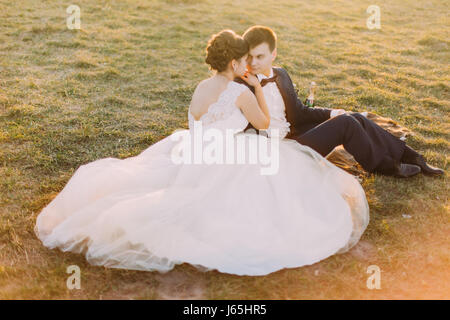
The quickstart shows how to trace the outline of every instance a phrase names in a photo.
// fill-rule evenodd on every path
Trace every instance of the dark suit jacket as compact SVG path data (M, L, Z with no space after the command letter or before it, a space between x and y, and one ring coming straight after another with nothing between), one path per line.
M285 105L286 119L290 124L290 131L286 137L287 138L302 134L321 123L329 119L331 110L317 107L311 108L304 105L298 97L296 93L291 79L286 70L278 67L273 67L273 71L274 75L277 75L276 84L281 94ZM248 85L245 81L240 78L236 78L234 81L246 85L254 94L254 87ZM259 133L259 130L255 129L250 123L245 130L252 129Z

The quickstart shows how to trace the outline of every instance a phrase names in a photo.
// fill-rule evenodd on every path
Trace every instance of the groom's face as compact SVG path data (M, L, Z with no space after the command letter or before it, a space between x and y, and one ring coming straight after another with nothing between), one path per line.
M252 74L262 73L268 75L272 67L272 63L275 59L276 55L276 48L271 52L268 44L265 42L257 46L250 49L247 60L248 68Z

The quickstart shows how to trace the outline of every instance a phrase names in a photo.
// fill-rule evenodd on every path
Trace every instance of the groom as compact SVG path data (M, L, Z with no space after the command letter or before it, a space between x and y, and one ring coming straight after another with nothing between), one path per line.
M260 80L271 117L268 130L278 128L281 133L280 138L294 139L301 144L309 146L325 157L337 146L342 145L366 171L401 177L410 177L422 172L429 175L442 175L444 170L429 166L423 157L399 139L359 113L347 113L342 109L308 108L298 98L295 92L292 81L286 70L271 66L277 55L276 40L276 35L270 28L262 26L253 26L246 31L243 36L250 46L248 62L248 69ZM250 86L240 78L236 78L235 81L247 85L254 93L254 88ZM258 131L250 123L244 131L251 129Z

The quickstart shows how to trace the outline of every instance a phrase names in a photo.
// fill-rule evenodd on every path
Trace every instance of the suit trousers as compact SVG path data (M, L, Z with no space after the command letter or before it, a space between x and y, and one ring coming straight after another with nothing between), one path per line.
M405 142L396 137L359 113L348 113L331 118L326 121L299 135L295 135L291 138L302 144L310 147L325 157L337 146L342 145L367 172L378 172L384 174L392 174L395 168L399 164L405 150Z

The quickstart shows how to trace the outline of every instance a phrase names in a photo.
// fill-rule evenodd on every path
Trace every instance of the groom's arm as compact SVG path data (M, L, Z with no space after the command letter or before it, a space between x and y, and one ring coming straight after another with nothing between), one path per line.
M311 108L304 105L295 92L292 80L286 70L282 68L280 68L285 74L287 80L285 83L287 91L288 92L295 95L296 107L301 115L300 119L297 119L299 123L321 123L329 119L332 109L317 107Z

